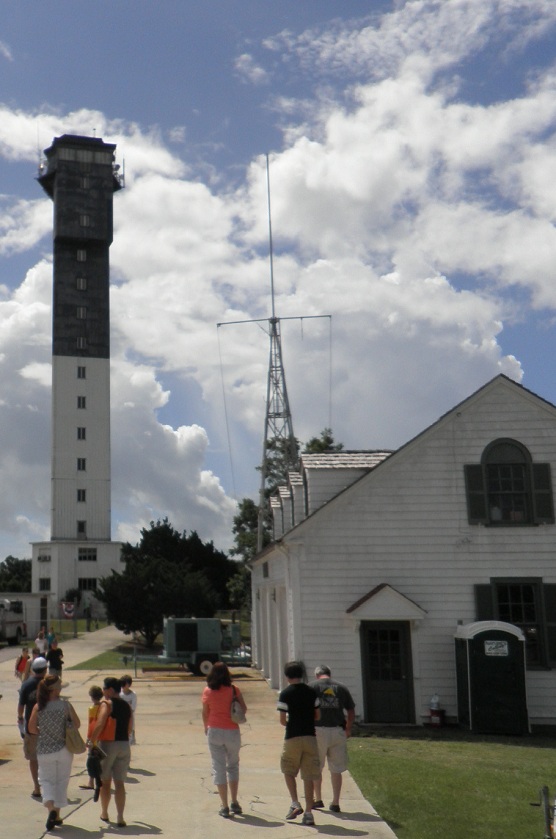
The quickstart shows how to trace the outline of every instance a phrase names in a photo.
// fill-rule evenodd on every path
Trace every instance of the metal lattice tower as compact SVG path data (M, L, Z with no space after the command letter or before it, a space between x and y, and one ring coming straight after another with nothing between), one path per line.
M257 551L261 552L263 545L265 511L267 507L266 493L269 476L269 452L273 449L278 453L283 464L289 469L294 470L298 465L298 445L293 430L293 424L286 384L285 372L282 355L280 324L282 320L300 320L330 317L329 315L302 316L282 318L276 317L275 308L272 225L271 217L269 158L266 154L270 273L271 291L271 318L229 322L227 323L267 323L270 344L264 432L258 517L257 542ZM217 328L226 324L218 323Z

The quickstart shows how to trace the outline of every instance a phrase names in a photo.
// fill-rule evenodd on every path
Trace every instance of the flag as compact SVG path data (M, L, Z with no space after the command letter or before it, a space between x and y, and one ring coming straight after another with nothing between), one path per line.
M74 612L75 607L73 602L62 601L60 604L64 615L67 618L73 618Z

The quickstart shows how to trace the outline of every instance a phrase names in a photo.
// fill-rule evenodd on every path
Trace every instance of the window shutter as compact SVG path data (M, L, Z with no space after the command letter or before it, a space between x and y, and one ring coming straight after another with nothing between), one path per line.
M486 498L484 485L483 470L480 464L464 465L465 481L467 498L468 520L470 524L484 524L488 523Z
M476 619L478 621L497 619L494 613L492 590L491 584L475 584L475 591Z
M533 497L534 519L536 523L554 523L554 517L553 496L552 492L550 464L546 463L536 463L532 465Z
M556 584L545 584L543 588L545 612L546 627L548 650L548 662L553 665L556 663Z

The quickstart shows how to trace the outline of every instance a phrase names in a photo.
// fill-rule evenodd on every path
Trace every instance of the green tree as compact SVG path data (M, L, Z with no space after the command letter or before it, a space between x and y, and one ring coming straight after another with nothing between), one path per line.
M267 480L265 490L266 505L264 512L263 547L270 543L272 522L268 500L278 487L287 483L287 475L295 466L292 462L293 453L286 440L275 440L267 441ZM234 546L230 551L230 555L240 557L246 562L253 558L257 552L258 523L259 505L247 496L238 505L238 511L233 521ZM331 428L324 428L319 437L312 437L304 446L303 453L338 452L344 449L343 443L335 443ZM296 439L297 458L300 446ZM256 467L260 473L262 467Z
M237 564L215 548L212 542L204 544L196 533L178 533L166 519L150 523L150 529L142 529L140 542L134 546L127 542L122 548L122 559L126 565L122 572L113 571L111 576L100 579L96 597L105 605L108 619L125 632L137 632L143 636L147 645L151 647L162 629L164 616L189 617L210 617L219 608L229 607L229 593L227 584L237 571Z
M64 598L65 601L74 603L77 607L80 605L82 597L82 592L77 588L71 588L66 591Z
M249 610L251 606L251 573L245 563L237 563L238 567L236 573L227 584L231 606L236 609L241 610Z
M19 559L10 555L0 564L0 591L5 593L16 592L31 592L32 582L32 563L31 559Z
M256 556L257 550L258 513L259 509L258 505L250 498L245 497L238 503L238 511L233 520L234 547L230 549L230 555L240 557L245 562ZM266 546L270 541L270 531L266 527L263 536L263 545Z
M304 446L303 453L309 453L313 454L331 452L337 452L342 451L344 447L342 443L335 443L331 429L327 427L321 431L320 436L311 438Z

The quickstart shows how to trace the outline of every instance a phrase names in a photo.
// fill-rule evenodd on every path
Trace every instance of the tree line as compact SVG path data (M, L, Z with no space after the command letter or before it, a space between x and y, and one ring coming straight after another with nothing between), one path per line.
M163 628L164 617L212 617L218 609L240 609L250 606L250 576L248 562L256 555L259 507L252 498L243 498L239 503L232 530L234 543L227 556L210 542L204 543L197 533L176 530L167 518L150 523L150 528L142 528L138 544L125 543L122 548L123 569L99 580L95 596L104 605L107 619L124 632L141 634L148 646L152 646ZM278 486L286 482L288 471L298 465L291 462L292 447L280 439L267 442L267 463L264 494L267 500ZM17 559L10 555L0 565L0 592L31 592L31 559ZM331 429L325 428L318 437L311 438L304 446L303 453L341 452L343 444L335 443ZM263 546L271 542L271 523L269 514L265 511ZM81 593L75 589L64 593L63 599L79 602ZM296 438L295 451L298 459L301 446Z

